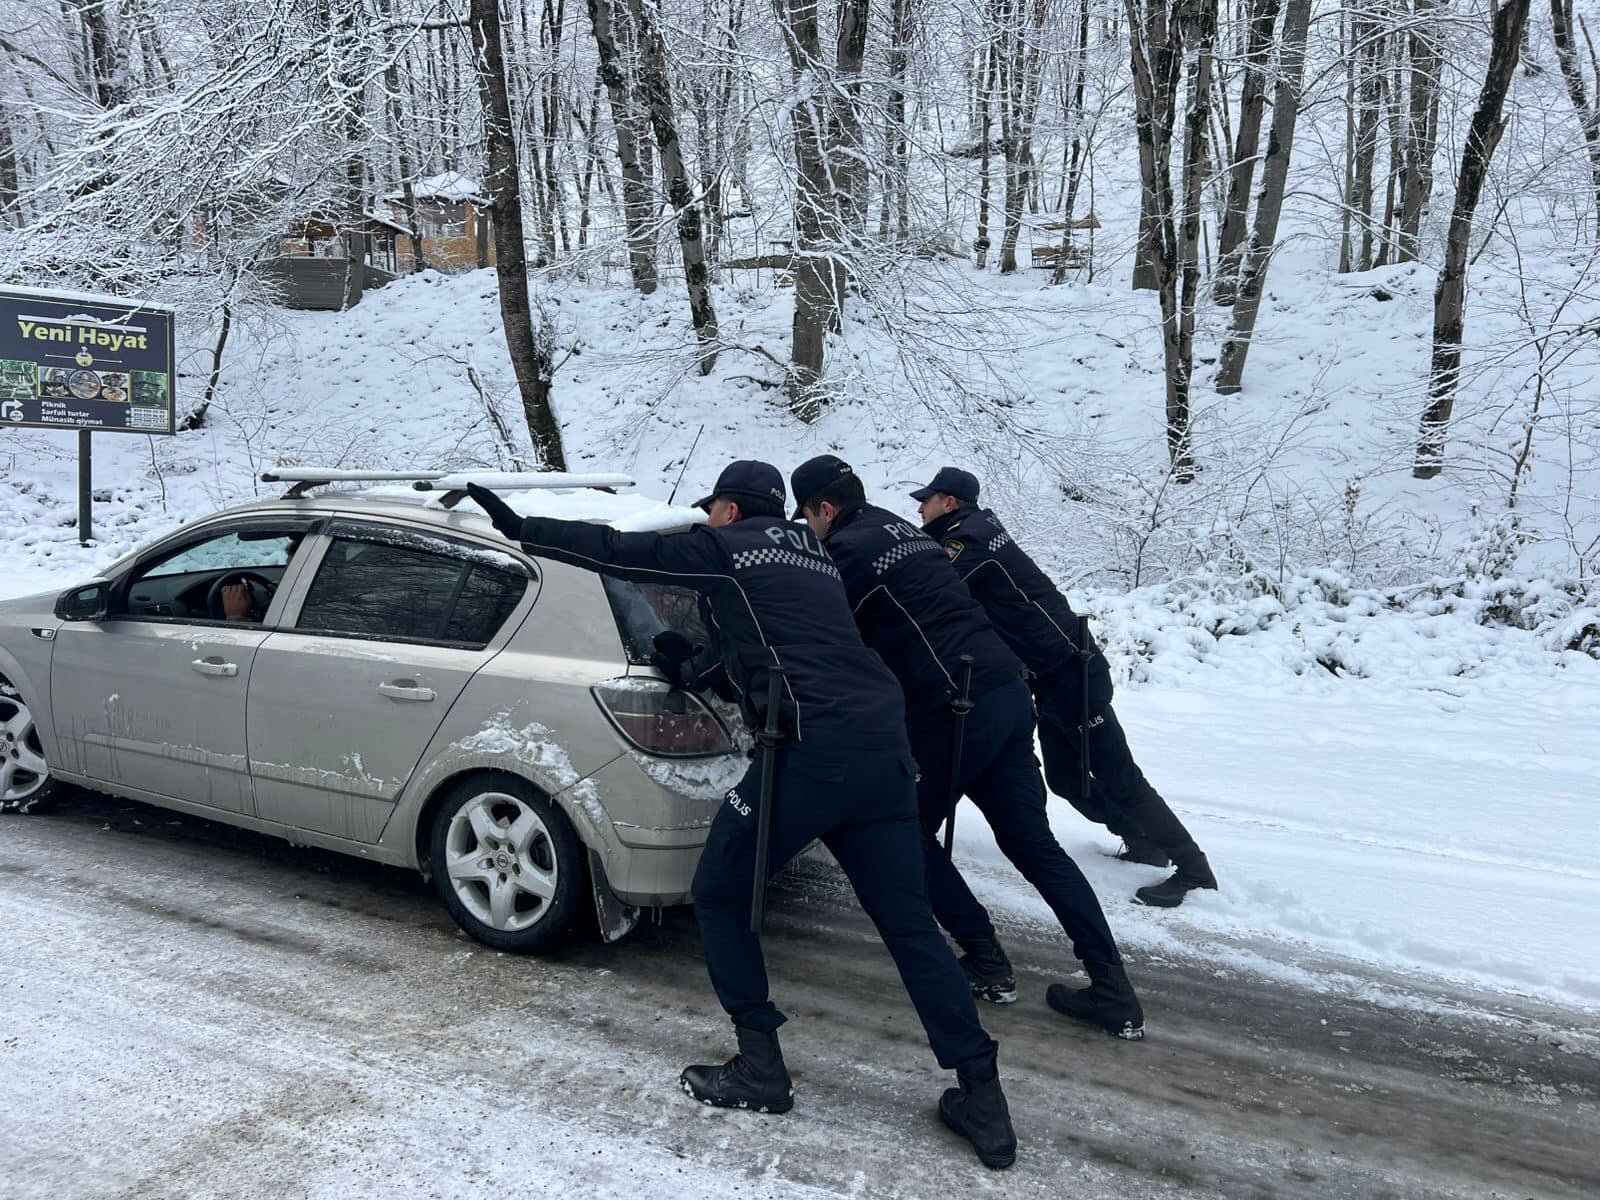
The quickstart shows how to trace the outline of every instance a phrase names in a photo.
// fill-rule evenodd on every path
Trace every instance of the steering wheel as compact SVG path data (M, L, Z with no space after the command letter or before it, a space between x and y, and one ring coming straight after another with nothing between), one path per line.
M253 609L263 613L270 604L276 585L272 580L257 572L246 570L236 570L223 573L211 584L206 597L207 612L212 619L219 620L227 619L222 602L222 592L225 587L242 583L250 588Z

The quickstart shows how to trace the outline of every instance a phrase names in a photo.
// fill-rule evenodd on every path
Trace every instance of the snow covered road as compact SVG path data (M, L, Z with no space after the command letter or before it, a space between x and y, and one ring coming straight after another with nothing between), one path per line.
M586 943L549 962L500 956L463 938L415 878L108 798L84 797L56 814L0 821L0 1186L6 1197L477 1196L502 1190L528 1195L728 1196L1591 1196L1600 1193L1600 1058L1592 1029L1558 1009L1507 1000L1492 1019L1469 1011L1469 998L1418 982L1412 1009L1311 992L1183 953L1138 953L1133 967L1149 1011L1151 1038L1135 1046L1065 1026L1041 1004L1042 985L1064 967L1062 950L1022 921L1007 925L1024 988L1023 1002L985 1015L997 1037L1024 1148L1013 1173L987 1174L938 1125L931 1108L942 1083L885 954L829 869L811 865L777 892L769 940L775 985L793 1020L785 1035L800 1102L787 1118L702 1110L675 1090L682 1062L722 1055L728 1042L702 969L694 922L681 912L611 948Z

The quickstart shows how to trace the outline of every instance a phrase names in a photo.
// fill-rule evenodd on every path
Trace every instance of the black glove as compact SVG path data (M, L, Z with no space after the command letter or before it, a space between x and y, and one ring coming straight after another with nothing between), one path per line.
M654 636L651 663L658 670L675 686L687 690L694 690L695 674L692 668L693 659L704 649L692 643L681 634L670 630L664 630Z
M466 489L469 497L481 507L490 518L494 527L510 540L520 541L523 520L513 509L490 490L475 483L469 482Z

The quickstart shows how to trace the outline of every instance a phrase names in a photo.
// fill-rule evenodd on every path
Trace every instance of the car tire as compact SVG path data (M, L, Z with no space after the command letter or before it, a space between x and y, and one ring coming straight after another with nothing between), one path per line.
M587 891L583 848L566 814L525 780L503 772L488 772L465 778L451 787L434 811L429 841L431 878L442 902L464 931L490 947L512 953L538 953L557 946L572 934Z
M17 689L0 676L0 813L39 813L54 805L65 791L66 785L50 775L31 710Z

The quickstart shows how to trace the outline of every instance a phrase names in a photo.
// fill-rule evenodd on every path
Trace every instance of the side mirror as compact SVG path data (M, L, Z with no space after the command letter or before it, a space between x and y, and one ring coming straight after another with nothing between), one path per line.
M54 611L56 617L65 621L92 621L104 618L107 613L110 594L110 583L103 580L66 591L57 600Z

